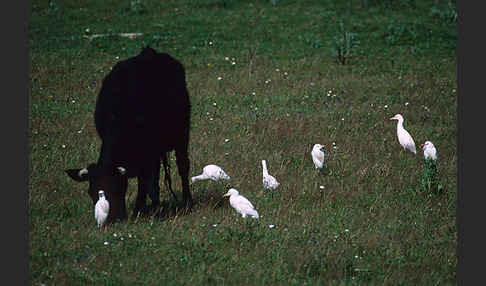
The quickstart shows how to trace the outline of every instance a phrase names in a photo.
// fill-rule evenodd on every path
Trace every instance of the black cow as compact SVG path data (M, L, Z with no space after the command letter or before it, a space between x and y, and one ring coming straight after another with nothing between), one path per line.
M110 203L109 221L127 218L125 203L125 196L129 177L138 177L138 191L133 216L137 216L145 206L147 193L155 206L160 205L159 190L160 164L163 160L170 191L170 174L167 174L167 153L175 150L177 168L182 181L183 199L184 206L190 208L193 203L188 183L189 169L188 149L190 122L190 104L188 91L186 87L185 72L182 64L167 54L158 52L147 46L138 55L119 62L114 66L112 70L103 80L101 89L97 98L96 109L94 114L96 129L102 141L101 150L96 164L90 164L87 168L66 170L67 174L76 181L89 181L89 194L94 204L98 199L98 190L104 190L106 198Z

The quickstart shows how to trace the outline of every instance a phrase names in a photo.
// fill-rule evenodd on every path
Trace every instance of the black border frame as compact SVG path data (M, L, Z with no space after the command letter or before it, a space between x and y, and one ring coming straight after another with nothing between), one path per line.
M3 205L1 213L7 223L3 231L5 239L3 256L6 261L2 279L6 284L19 285L29 285L29 279L28 269L29 249L28 238L29 234L28 225L28 182L29 178L28 163L29 150L28 145L29 119L28 121L29 75L28 22L29 9L28 1L13 1L4 3L1 11L3 32L2 51L2 110L0 119L3 124L2 149L6 150L2 154L3 188L1 192L5 195L2 199Z
M483 106L475 101L480 98L484 89L484 53L485 49L482 38L484 34L483 17L483 11L478 4L470 5L480 2L462 1L455 1L457 5L458 19L457 23L458 39L456 54L457 64L456 72L458 89L457 108L457 153L457 201L456 208L457 254L458 262L456 270L457 285L480 285L485 279L483 274L484 268L484 238L482 229L484 225L481 213L484 202L479 195L483 196L484 190L481 178L482 170L481 165L483 148L482 134L486 128L481 126L486 121L481 119ZM473 135L468 137L467 133Z

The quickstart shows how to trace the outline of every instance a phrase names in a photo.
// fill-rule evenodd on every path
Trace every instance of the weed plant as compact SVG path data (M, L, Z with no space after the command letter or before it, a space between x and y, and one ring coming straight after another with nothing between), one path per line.
M437 161L432 159L424 159L424 171L422 179L422 188L425 192L429 192L439 193L442 191L443 187L440 183L440 175L438 170Z
M340 22L338 36L335 37L332 48L333 54L337 57L337 62L343 65L351 58L354 53L354 51L359 45L359 41L357 38L357 34L352 32L346 31L342 22Z

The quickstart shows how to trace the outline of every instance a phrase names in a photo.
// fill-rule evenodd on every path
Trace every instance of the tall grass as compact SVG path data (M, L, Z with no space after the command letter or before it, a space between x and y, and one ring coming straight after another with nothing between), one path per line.
M425 1L363 1L182 1L87 1L30 1L29 34L30 65L29 104L29 276L32 285L87 284L128 285L232 284L271 285L359 285L363 284L424 285L454 285L456 280L456 108L457 97L455 48L457 35L451 5ZM63 173L64 169L84 166L97 159L100 145L93 122L94 103L103 78L117 61L137 54L147 43L159 51L168 52L185 65L192 106L190 149L191 175L198 175L205 164L221 165L232 178L229 184L202 181L192 185L192 193L197 204L193 212L186 215L148 216L111 225L102 234L97 231L92 204L86 194L87 185L73 182ZM402 151L396 136L396 122L388 120L397 112L405 117L404 125L418 145L429 139L436 146L440 160L438 166L440 193L424 191L422 183L425 170L422 151L416 155ZM353 48L353 59L344 65L337 64L332 48L343 21L348 32L359 35L360 45ZM255 221L244 221L222 197L230 185L255 204L261 218ZM328 160L328 173L321 174L315 170L309 153L314 143L324 144ZM266 159L271 174L282 184L273 195L263 189L261 159ZM136 180L130 180L126 205L132 211L136 194ZM180 197L181 191L176 169L172 167L173 187ZM117 34L137 32L142 36L127 38ZM163 200L171 201L170 192L162 191ZM86 38L96 34L105 36Z

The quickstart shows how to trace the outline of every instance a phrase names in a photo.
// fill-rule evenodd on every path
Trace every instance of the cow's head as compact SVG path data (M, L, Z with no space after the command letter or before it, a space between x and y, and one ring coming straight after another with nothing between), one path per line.
M127 218L125 202L125 196L128 184L128 177L126 173L126 169L122 167L103 168L96 164L90 164L87 168L79 169L69 169L64 171L73 179L78 182L83 182L88 181L89 183L88 194L95 205L98 200L98 190L104 190L106 199L110 202L110 208L108 217L108 221L112 221L118 219L123 220Z

